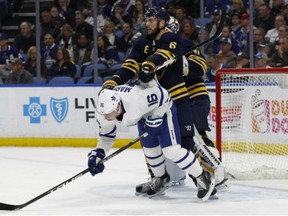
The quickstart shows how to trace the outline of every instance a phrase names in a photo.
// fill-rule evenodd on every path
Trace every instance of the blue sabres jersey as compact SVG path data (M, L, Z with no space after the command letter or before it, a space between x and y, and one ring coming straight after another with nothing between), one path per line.
M128 57L122 65L121 69L114 74L120 78L122 83L126 82L137 75L140 69L140 64L145 61L152 61L156 66L172 58L178 54L182 52L182 41L181 37L177 35L170 32L165 32L159 40L151 40L144 35L134 41L131 52ZM161 86L168 90L172 98L176 104L185 101L189 100L187 90L183 76L183 64L182 60L179 60L162 70L157 73L157 77Z

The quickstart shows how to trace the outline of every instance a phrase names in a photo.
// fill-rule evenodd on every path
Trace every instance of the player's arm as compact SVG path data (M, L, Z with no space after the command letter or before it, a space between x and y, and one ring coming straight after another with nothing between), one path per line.
M111 148L115 142L116 135L116 131L117 129L115 124L111 123L107 123L107 125L105 125L105 120L100 118L102 117L100 116L99 115L97 121L99 125L99 134L98 143L96 149L90 151L88 155L88 165L90 173L94 176L95 175L99 173L104 172L103 171L105 167L102 161Z
M138 63L140 60L140 52L141 54L140 46L141 40L137 40L133 43L132 50L127 58L122 64L120 69L116 71L112 78L113 79L106 80L103 84L102 88L108 88L112 89L118 85L124 84L125 83L136 76L138 76L138 73L140 69L140 64Z
M186 56L188 63L189 77L192 78L201 77L205 75L208 69L206 60L204 56L201 53L199 49L194 49L190 54ZM182 45L184 50L188 49L194 46L194 43L191 41L187 39L182 38ZM188 74L183 74L187 76Z

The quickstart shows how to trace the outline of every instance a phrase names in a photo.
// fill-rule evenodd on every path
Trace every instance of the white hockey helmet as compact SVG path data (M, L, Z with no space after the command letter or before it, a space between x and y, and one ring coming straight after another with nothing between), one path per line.
M178 30L179 32L179 26L180 28L178 20L176 18L172 16L170 16L170 18L166 25L166 28L170 31L176 34L177 34Z
M103 115L113 113L111 112L117 111L118 106L121 100L119 94L113 90L108 89L104 89L100 91L98 95L98 99L97 103L96 108L99 113Z

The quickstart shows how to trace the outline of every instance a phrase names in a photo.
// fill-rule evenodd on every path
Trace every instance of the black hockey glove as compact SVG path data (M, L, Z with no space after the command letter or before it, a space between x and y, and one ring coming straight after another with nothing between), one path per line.
M96 150L92 150L88 155L88 164L89 170L92 176L93 176L99 173L102 173L105 167L102 161L104 159L105 155L105 153L103 149L94 149Z
M153 74L153 72L155 68L155 64L151 62L147 61L146 61L142 63L141 68L141 69L138 76L139 80L143 82L144 83L146 83L150 81L154 78L155 74L154 72Z

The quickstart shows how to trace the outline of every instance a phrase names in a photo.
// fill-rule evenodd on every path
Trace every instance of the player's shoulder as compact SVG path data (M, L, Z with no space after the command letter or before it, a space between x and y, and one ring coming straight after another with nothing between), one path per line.
M178 35L168 31L163 34L162 35L160 39L161 41L165 41L169 42L174 41L181 42L182 40L181 36Z

